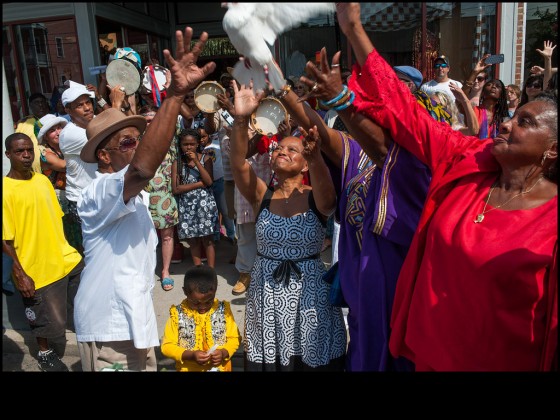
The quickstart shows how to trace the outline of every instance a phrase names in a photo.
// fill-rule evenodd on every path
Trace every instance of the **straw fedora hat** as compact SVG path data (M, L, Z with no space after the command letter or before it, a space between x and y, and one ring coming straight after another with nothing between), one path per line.
M114 108L109 108L101 113L89 122L86 128L86 134L88 141L80 153L80 157L84 162L91 163L97 163L96 150L100 143L115 132L123 128L132 126L137 128L142 135L147 125L146 120L143 116L127 116L119 110Z

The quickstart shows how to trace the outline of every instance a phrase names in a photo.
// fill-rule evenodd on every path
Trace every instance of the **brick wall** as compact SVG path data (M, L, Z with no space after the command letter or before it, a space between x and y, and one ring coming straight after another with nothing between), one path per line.
M519 2L516 13L516 20L517 32L515 44L516 46L515 78L514 83L521 87L523 82L522 77L522 69L524 64L523 43L523 27L525 8L523 2Z

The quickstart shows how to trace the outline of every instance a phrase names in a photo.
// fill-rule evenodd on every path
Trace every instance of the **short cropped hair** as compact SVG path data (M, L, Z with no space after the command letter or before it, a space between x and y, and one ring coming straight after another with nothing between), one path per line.
M13 133L6 137L5 142L5 149L7 150L11 150L13 142L21 139L28 140L32 141L31 138L27 135L23 133Z
M212 267L201 265L192 267L186 271L184 278L184 285L185 293L196 291L202 294L208 293L210 291L216 291L218 283L216 271Z
M43 98L46 102L47 100L47 98L41 93L34 93L29 96L28 101L29 104L34 100L38 98Z

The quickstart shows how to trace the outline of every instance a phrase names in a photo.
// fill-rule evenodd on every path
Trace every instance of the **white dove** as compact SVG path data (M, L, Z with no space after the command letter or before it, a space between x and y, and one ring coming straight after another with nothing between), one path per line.
M272 47L278 35L304 22L317 15L335 11L335 3L221 3L222 7L228 8L223 19L223 27L233 45L244 58L235 65L232 76L240 83L247 85L253 79L253 90L265 89L269 80L275 90L280 90L284 86L285 81L275 63L269 45Z

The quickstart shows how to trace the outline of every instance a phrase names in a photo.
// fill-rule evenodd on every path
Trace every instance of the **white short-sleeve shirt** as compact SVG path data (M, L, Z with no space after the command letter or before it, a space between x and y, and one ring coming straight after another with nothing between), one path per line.
M80 155L81 151L87 142L86 129L76 126L73 122L69 122L60 133L59 138L59 146L66 162L66 196L68 200L77 202L79 196L82 189L89 184L94 177L97 167L97 163L87 163L80 159Z
M81 275L80 285L74 303L74 316L77 340L81 342L100 341L98 342L133 340L135 348L148 348L160 345L152 297L155 278L157 236L148 207L149 194L143 191L126 204L123 199L124 175L128 166L116 173L108 174L97 173L92 183L83 189L77 204L78 212L81 218L85 253L85 267Z

